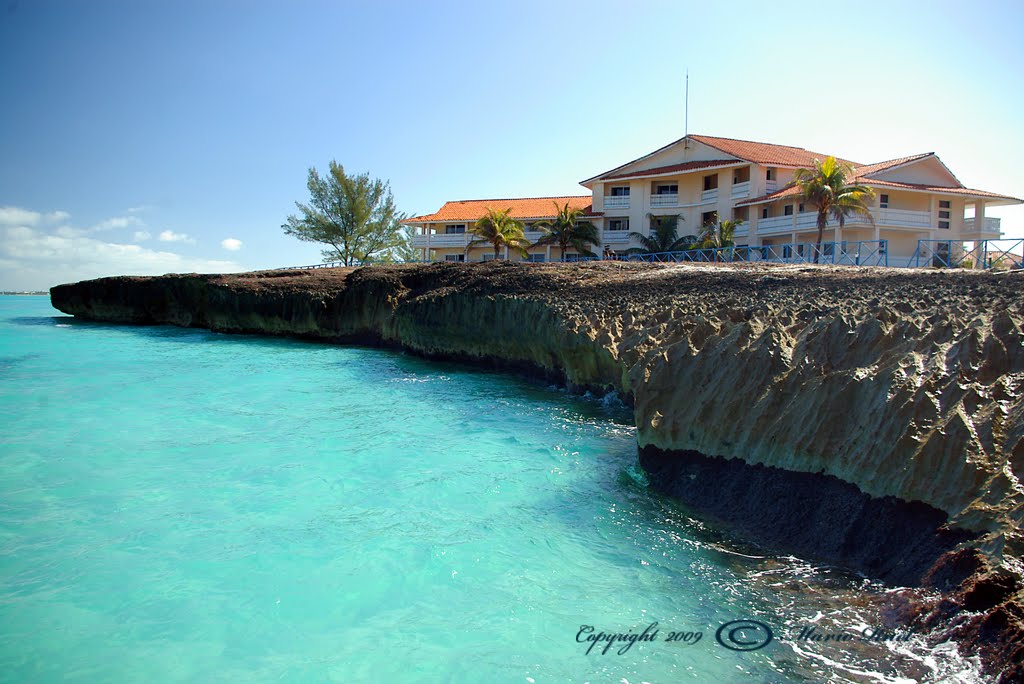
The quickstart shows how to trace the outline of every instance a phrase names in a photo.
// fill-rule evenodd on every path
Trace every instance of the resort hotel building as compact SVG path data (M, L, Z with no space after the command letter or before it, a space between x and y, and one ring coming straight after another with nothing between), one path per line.
M474 236L468 231L489 209L506 210L525 225L525 237L532 243L544 235L532 224L555 217L556 205L582 209L585 219L596 225L602 242L593 248L595 254L618 255L637 245L629 233L650 234L650 217L679 216L678 235L698 235L703 226L731 218L743 221L733 236L736 247L761 247L746 254L802 257L805 246L816 241L816 208L803 204L792 182L797 169L813 167L814 160L830 156L796 147L690 134L649 154L580 182L590 193L580 196L450 201L433 214L409 218L404 222L416 229L412 244L421 250L423 261L483 261L494 257L490 244L466 249ZM934 152L870 164L850 163L855 171L850 181L871 187L876 193L870 207L873 222L858 213L847 216L842 227L830 221L823 237L825 254L870 241L882 246L890 265L907 265L922 240L944 241L947 245L1001 238L1000 219L986 216L986 207L1023 203L1021 199L965 187ZM529 261L559 260L558 247L537 246L529 249ZM506 250L502 258L522 259ZM570 250L567 259L579 258Z

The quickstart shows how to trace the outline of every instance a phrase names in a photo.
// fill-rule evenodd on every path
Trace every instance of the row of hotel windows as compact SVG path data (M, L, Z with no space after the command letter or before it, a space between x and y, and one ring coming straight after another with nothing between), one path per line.
M678 194L678 183L654 183L653 193L657 195L665 195ZM716 173L703 176L702 182L704 191L713 190L719 188L719 175ZM746 167L734 170L733 179L733 185L748 182L750 178L750 167ZM609 192L611 197L630 197L630 186L609 186ZM767 169L767 180L775 180L774 169Z

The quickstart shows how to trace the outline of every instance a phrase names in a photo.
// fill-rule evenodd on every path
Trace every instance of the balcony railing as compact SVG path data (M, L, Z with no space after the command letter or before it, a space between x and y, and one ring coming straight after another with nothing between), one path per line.
M993 217L984 217L981 230L975 228L976 220L974 217L964 219L964 226L963 230L965 233L972 232L994 233L1001 234L1001 222L999 218Z
M614 231L606 230L602 232L602 239L603 243L628 243L630 239L629 232L631 231L623 230Z
M627 196L604 196L604 205L605 209L620 209L629 208L630 204L630 196L626 195Z
M778 186L777 180L766 180L765 189L767 193L771 193L776 191Z
M438 247L465 247L471 238L471 234L465 233L456 233L452 234L429 234L429 245L431 248ZM411 241L412 247L428 247L428 235L414 235Z
M651 207L673 207L678 206L679 200L679 195L677 194L653 194L651 197Z
M718 189L714 187L714 189L702 191L701 196L701 202L707 202L717 200L718 196Z
M749 196L750 188L750 181L746 181L739 183L733 183L731 190L731 198L737 198Z
M870 210L876 226L932 229L932 214L928 212L888 209ZM758 235L810 230L816 227L817 214L812 212L806 212L793 215L758 219L757 224ZM871 222L865 216L858 214L852 214L843 221L845 227L859 227L870 226ZM839 223L831 219L826 226L830 229L837 228Z

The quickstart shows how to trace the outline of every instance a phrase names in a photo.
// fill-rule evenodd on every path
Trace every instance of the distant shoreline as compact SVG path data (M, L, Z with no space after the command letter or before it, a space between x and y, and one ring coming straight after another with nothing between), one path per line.
M40 296L49 295L49 292L43 291L28 291L24 292L4 291L0 291L0 295L19 296Z

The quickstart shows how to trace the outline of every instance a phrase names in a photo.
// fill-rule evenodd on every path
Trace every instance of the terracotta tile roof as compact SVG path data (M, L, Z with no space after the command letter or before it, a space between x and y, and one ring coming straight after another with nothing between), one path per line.
M685 172L693 170L732 165L736 165L738 160L723 159L721 160L699 161L694 161L678 164L653 168L629 173L606 176L604 180L611 180L679 172Z
M518 219L536 219L551 218L556 215L555 203L560 207L567 203L572 208L583 210L587 214L591 213L592 195L572 196L471 200L453 201L446 202L436 213L405 219L403 223L417 223L463 221L475 221L485 215L488 209L509 210L512 217Z
M880 180L856 176L855 180L859 183L873 187L889 188L938 193L961 196L972 197L988 198L1018 203L1024 203L1021 199L989 192L960 187L933 186ZM735 206L744 206L771 202L799 195L799 191L795 185L790 185L778 191L740 202Z
M736 203L736 206L743 206L755 204L765 203L798 195L800 194L799 189L794 185L789 185L777 191Z
M871 164L855 167L855 172L857 176L864 176L883 171L895 167L919 160L934 154L935 153L929 152Z
M829 155L810 151L797 147L726 138L698 135L689 135L690 139L707 145L744 160L759 164L766 165L805 167L812 167L814 159L823 160ZM836 157L841 160L856 166L858 164Z
M880 186L886 188L906 189L911 190L972 197L989 198L1010 201L1016 203L1024 203L1024 200L1010 196L985 191L959 187L936 186L888 181L866 178L857 178L861 183L871 186Z

